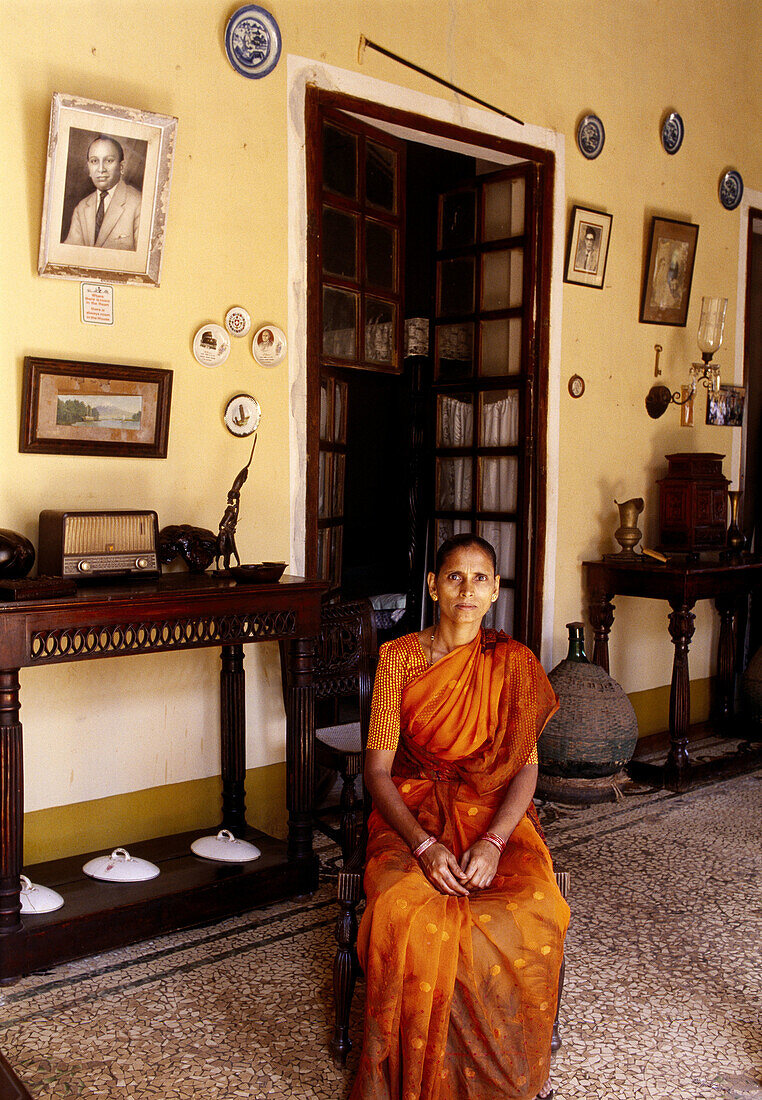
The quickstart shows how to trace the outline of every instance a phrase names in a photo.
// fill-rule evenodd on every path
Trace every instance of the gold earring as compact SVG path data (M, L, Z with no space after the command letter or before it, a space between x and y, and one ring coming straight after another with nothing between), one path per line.
M432 599L435 603L438 599L438 597L436 594L432 594Z
M496 601L498 597L497 594L493 594L491 598L493 603L494 602Z

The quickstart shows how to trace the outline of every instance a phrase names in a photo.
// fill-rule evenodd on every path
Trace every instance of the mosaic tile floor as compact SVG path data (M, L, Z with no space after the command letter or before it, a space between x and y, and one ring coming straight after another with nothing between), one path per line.
M619 802L595 807L567 808L547 803L540 807L557 866L572 872L572 923L567 943L567 975L562 1012L563 1046L554 1061L557 1100L762 1100L762 770L678 795L625 785ZM341 1100L347 1096L357 1051L343 1071L330 1056L333 891L329 878L314 896L84 960L23 979L0 995L1 1048L37 1099L72 1097L138 1100L154 1098ZM353 1035L359 1044L362 985L358 986L353 1012ZM327 875L331 875L333 848L321 852Z

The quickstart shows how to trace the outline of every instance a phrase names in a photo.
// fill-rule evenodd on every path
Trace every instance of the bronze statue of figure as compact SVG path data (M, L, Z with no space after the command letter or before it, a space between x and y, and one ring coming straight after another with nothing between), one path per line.
M247 478L257 440L255 435L249 460L246 465L237 475L227 495L227 506L219 524L216 553L216 571L228 571L233 556L237 565L241 564L235 541L235 536L238 519L240 500L240 491ZM220 568L220 560L222 560L222 570Z

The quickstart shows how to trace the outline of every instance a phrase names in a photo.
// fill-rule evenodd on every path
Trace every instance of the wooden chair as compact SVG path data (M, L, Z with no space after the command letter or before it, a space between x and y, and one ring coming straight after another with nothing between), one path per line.
M333 826L329 820L337 814L335 806L313 811L313 826L340 845L345 864L358 846L362 805L355 792L355 779L362 773L363 747L367 740L376 650L376 640L370 600L358 600L350 602L326 604L321 611L321 631L316 641L313 678L316 710L315 755L317 764L341 776L342 788L339 805L339 826ZM328 715L331 724L320 724Z

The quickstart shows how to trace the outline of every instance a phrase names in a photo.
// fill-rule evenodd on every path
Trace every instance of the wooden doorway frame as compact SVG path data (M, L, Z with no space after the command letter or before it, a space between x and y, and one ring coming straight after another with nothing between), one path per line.
M307 315L306 243L307 237L305 110L308 87L318 88L327 100L369 121L392 127L399 136L507 164L519 157L547 166L542 198L547 212L544 265L547 272L539 297L538 364L545 404L542 439L538 439L538 503L544 531L538 531L536 568L543 579L543 597L537 613L541 660L552 660L553 598L556 558L562 286L565 230L564 159L564 136L537 126L521 126L491 113L443 100L291 55L288 59L289 147L289 188L291 200L289 223L289 315L291 406L292 571L304 566L306 475L308 448L307 427Z

